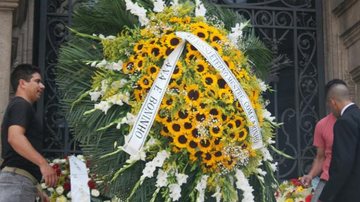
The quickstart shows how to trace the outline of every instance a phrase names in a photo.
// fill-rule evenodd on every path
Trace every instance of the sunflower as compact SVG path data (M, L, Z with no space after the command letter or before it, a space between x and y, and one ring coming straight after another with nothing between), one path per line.
M180 134L182 134L182 126L179 122L175 121L171 121L173 122L167 124L168 128L170 133L175 135Z
M221 45L222 44L220 44L217 42L211 42L210 45L217 51L219 55L223 55L223 49Z
M123 62L122 71L126 74L133 74L135 71L134 65L134 61L133 57L130 57L128 61L124 63Z
M182 62L178 61L176 64L175 68L171 77L172 78L177 80L178 79L182 76L183 72L183 67Z
M243 128L245 125L245 119L239 116L234 119L233 120L235 124L235 127L233 128L238 128L236 129Z
M144 40L140 40L140 41L136 43L133 49L135 53L141 52L144 51L145 44Z
M196 59L200 59L204 57L199 53L201 52L195 51L187 51L186 55L185 56L185 61L187 64L191 64L192 62L198 60Z
M232 104L234 101L234 97L231 91L232 90L224 89L220 89L218 92L218 98L225 103L230 104Z
M147 74L151 76L152 79L155 79L158 74L160 70L160 67L156 66L158 65L153 64L148 67L147 68Z
M181 41L182 40L173 33L166 35L166 40L165 42L167 47L173 48L177 47L177 46Z
M209 32L210 30L210 34L209 38L210 42L214 42L218 43L224 41L224 36L217 31L215 30L217 29L210 29Z
M190 116L190 115L187 110L179 110L177 113L176 119L188 120Z
M161 135L165 137L169 137L170 133L169 135L169 131L167 127L165 126L163 126L160 132Z
M173 141L174 145L180 148L186 148L188 144L188 139L186 135L181 133L177 133L179 134L175 134Z
M202 74L208 72L208 67L209 67L208 63L204 60L203 59L199 59L196 61L196 65L195 68L196 72Z
M139 102L143 100L142 99L144 98L144 92L146 91L142 90L135 89L134 92L134 94L135 100Z
M213 154L209 152L204 153L206 152L204 152L202 155L202 162L206 164L207 166L211 166L207 168L210 168L215 165L216 161L215 162L215 158Z
M151 86L153 82L153 81L150 76L144 75L138 80L137 84L142 88L140 89L149 89Z
M222 58L227 66L229 67L229 69L233 71L236 70L236 67L234 63L231 58L227 56L223 56Z
M200 38L204 40L208 39L209 35L208 31L205 29L197 28L199 29L196 29L192 30L192 33Z
M243 129L238 130L234 133L236 133L235 137L236 136L237 141L241 142L246 139L246 138L248 134L248 132L246 128L241 128Z
M219 162L223 160L224 156L223 152L218 150L216 150L212 152L213 155L215 159L215 161Z
M214 125L210 127L209 132L210 130L210 135L213 137L220 137L224 134L222 134L223 130L223 127L219 124L214 124Z
M210 26L206 23L201 21L199 22L193 23L190 25L190 29L192 30L199 29L209 30L211 26Z
M175 105L175 100L170 96L165 95L162 101L161 106L160 108L165 109L169 109L169 110L173 109L173 108Z
M158 60L164 56L166 54L164 54L166 49L163 47L157 44L149 44L149 48L147 50L148 55L151 57L156 58L154 59Z
M187 151L191 154L195 154L197 150L198 146L198 143L190 139L189 140L187 143L186 147Z
M213 148L212 146L212 142L210 140L206 139L201 139L199 142L199 150L205 153L206 152L212 151L210 150Z
M215 81L217 85L217 87L221 89L225 89L227 86L228 88L228 86L225 80L219 75L218 75L216 80Z
M201 92L199 90L197 85L193 84L191 85L186 86L186 95L185 99L187 103L196 102L198 102L202 96Z
M135 57L134 66L134 67L136 71L140 71L144 68L145 64L145 58L139 55L137 56L139 57Z

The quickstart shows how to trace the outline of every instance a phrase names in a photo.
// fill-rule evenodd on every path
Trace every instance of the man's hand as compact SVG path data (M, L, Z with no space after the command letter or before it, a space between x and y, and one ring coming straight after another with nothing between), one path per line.
M312 178L313 177L309 175L305 175L301 178L301 182L305 187L309 187L311 184Z
M45 184L49 187L54 187L57 183L58 177L56 172L47 162L45 163L44 163L39 166L40 168L40 170L45 181Z

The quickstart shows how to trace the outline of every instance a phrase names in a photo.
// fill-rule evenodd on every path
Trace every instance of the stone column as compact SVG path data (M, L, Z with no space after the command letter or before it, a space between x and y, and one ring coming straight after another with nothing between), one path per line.
M5 109L9 99L10 77L11 56L12 34L12 29L13 11L17 8L19 0L0 0L0 22L1 26L0 33L0 87L1 85L0 92L0 115L1 121L4 114Z
M10 72L12 36L13 12L18 6L18 0L0 0L0 23L1 27L0 32L0 120L2 120L9 98L10 80ZM0 147L1 150L1 144ZM0 160L1 163L1 157Z

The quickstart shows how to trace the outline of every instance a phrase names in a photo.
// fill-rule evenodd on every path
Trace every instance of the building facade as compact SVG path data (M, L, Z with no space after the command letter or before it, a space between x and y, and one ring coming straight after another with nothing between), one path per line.
M278 156L280 164L278 178L286 178L300 176L310 167L314 153L312 146L312 135L315 124L326 113L323 88L326 81L336 78L344 79L349 84L355 102L360 103L360 57L356 57L360 52L360 0L249 0L248 2L227 0L218 1L211 2L234 9L250 20L259 36L277 56L282 56L272 64L271 73L268 81L276 91L275 95L270 95L269 99L275 104L269 106L279 121L285 123L278 131L277 139L279 143L278 148L294 156L296 160L285 160ZM56 55L59 47L66 39L67 34L66 25L71 24L71 13L76 4L76 0L0 0L0 21L3 28L0 31L0 83L2 87L0 91L0 117L2 117L8 101L12 94L9 83L11 68L21 63L33 63L42 68L46 84L48 89L43 98L38 104L38 112L43 118L44 129L49 136L45 143L49 152L54 152L58 155L76 151L76 147L69 137L66 122L63 117L57 114L57 100L53 73L56 63ZM286 108L281 108L286 103L292 103Z

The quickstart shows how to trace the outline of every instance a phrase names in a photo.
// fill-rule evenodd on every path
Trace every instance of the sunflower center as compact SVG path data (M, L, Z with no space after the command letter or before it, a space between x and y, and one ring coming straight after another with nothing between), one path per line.
M173 38L170 40L170 44L173 46L174 46L178 45L180 41L179 40L178 38Z
M185 144L187 142L187 138L183 135L182 135L178 137L178 141L182 144Z
M188 94L188 96L190 99L191 100L197 100L199 97L199 91L195 90L190 90Z
M220 88L224 89L226 84L226 81L223 79L219 79L217 82L217 83L219 87Z
M173 130L178 132L179 130L180 132L180 125L175 123L175 124L172 125Z

